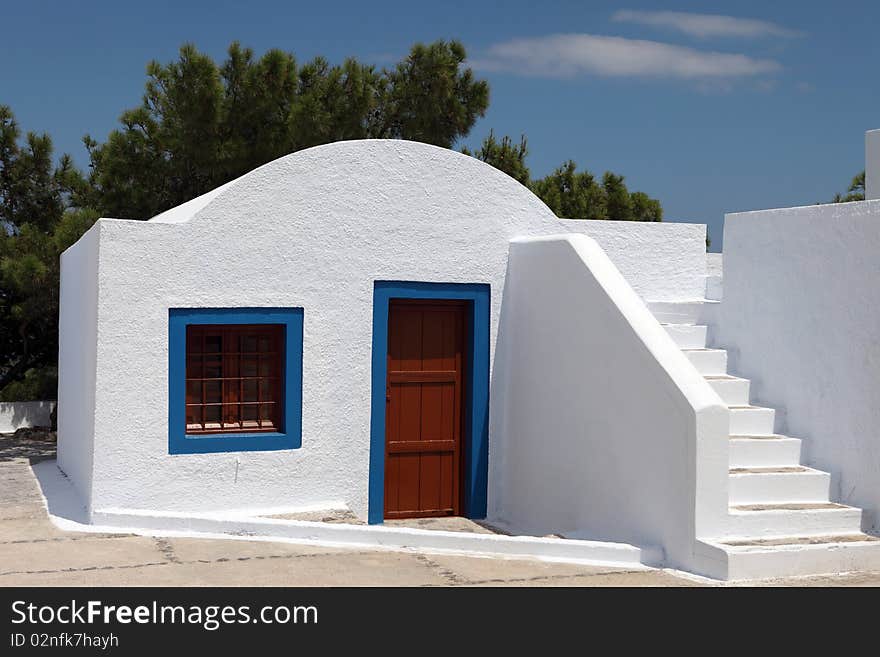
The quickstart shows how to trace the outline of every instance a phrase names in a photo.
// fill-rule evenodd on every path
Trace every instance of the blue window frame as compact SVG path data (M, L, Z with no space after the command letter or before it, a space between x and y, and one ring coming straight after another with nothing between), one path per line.
M185 454L293 449L301 447L302 402L303 308L171 308L169 312L169 454ZM284 337L284 361L281 397L283 401L283 426L280 432L246 433L186 434L186 342L187 326L205 324L237 325L269 324L282 325Z
M468 380L464 402L465 422L464 448L465 452L464 476L464 516L475 519L485 518L487 509L489 388L489 331L491 290L488 284L465 284L391 281L376 281L374 285L371 398L371 413L368 520L370 524L382 523L384 518L385 436L386 389L389 309L391 299L469 300Z

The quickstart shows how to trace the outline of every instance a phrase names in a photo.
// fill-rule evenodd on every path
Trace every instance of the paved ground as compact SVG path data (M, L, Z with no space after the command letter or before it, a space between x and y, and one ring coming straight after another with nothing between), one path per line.
M180 538L156 538L128 535L64 532L51 525L30 466L33 459L54 457L54 444L0 437L0 586L80 585L84 586L125 585L162 586L234 585L326 586L696 586L699 582L666 571L643 571L549 563L532 560L511 560L303 546L282 543ZM812 578L769 582L776 585L880 585L880 573L852 576Z
M465 532L491 534L504 534L502 530L494 527L483 521L476 521L459 517L443 517L439 518L421 518L385 520L385 526L408 527L458 532ZM366 525L367 523L359 518L349 510L320 510L318 511L267 515L266 518L288 519L297 520Z

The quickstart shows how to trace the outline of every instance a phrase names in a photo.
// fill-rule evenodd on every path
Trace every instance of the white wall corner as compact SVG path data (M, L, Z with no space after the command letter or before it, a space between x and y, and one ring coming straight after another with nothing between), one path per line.
M880 198L880 129L866 131L865 144L866 155L865 160L865 170L866 174L865 183L865 197L867 200Z

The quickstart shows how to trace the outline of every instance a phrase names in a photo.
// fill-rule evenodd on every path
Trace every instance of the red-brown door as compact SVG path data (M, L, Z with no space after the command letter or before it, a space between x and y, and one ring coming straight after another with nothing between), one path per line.
M465 307L462 302L439 301L392 300L390 304L386 394L386 444L384 510L386 518L460 515L460 494L463 359Z

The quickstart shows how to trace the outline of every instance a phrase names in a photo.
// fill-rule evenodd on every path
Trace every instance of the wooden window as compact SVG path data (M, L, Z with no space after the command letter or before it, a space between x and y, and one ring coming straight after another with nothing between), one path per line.
M283 416L282 389L284 353L283 325L277 324L231 325L200 324L186 326L186 434L246 433L283 432Z

